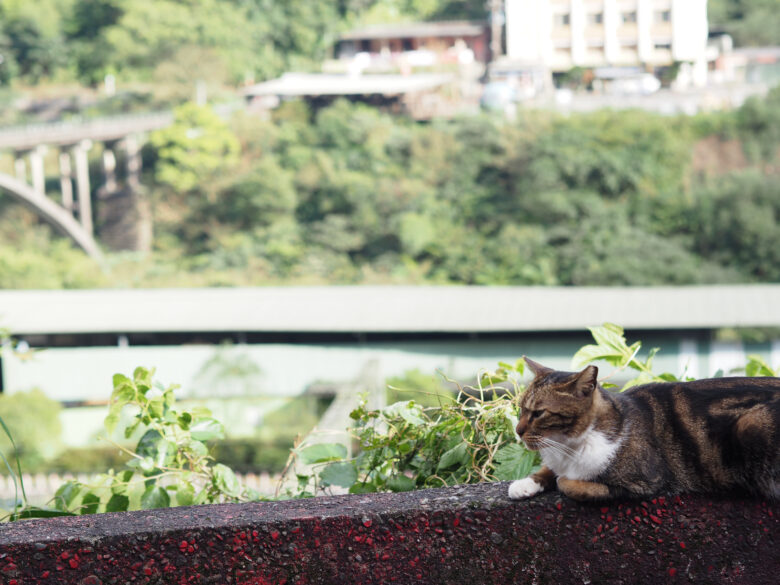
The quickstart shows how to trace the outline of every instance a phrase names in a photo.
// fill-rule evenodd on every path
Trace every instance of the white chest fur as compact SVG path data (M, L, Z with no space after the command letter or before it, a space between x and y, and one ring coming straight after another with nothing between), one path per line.
M622 437L610 439L605 434L590 427L579 437L567 440L564 444L566 448L545 447L539 448L543 463L557 475L576 480L591 480L604 471L614 457L622 442Z

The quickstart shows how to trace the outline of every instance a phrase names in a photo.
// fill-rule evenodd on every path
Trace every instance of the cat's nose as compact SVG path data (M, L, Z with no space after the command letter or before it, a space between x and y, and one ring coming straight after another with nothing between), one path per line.
M527 417L521 417L518 422L516 428L516 432L519 437L523 436L527 430L528 426L528 421Z

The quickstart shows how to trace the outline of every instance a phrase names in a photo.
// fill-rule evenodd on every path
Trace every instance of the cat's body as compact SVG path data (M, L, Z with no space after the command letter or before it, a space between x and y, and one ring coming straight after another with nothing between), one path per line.
M591 366L579 373L557 372L527 360L537 376L521 399L521 414L517 432L530 449L539 449L544 466L537 474L510 484L509 497L522 498L556 486L573 499L596 500L624 496L647 496L660 493L744 491L770 498L780 498L780 378L725 378L673 383L655 383L633 388L621 394L608 393L596 383L597 368Z

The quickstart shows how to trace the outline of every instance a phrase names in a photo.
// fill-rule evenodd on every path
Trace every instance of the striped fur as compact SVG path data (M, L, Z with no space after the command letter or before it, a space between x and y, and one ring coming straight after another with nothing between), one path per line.
M529 449L539 450L544 466L539 472L510 486L510 497L517 499L557 486L564 494L578 500L598 500L626 496L647 496L660 493L741 491L769 498L780 498L780 378L724 378L672 383L654 383L632 388L621 394L608 392L597 384L597 368L590 366L577 373L555 371L526 359L536 376L522 397L517 433Z

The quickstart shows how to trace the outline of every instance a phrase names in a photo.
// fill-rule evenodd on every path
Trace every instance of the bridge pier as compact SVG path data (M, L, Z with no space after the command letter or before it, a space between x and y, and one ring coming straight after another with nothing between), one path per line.
M14 154L14 170L16 178L21 181L26 183L27 179L26 162L24 158L25 151L16 151Z
M62 205L66 210L72 213L74 208L73 193L72 175L71 156L67 150L62 150L59 155L60 181Z
M91 235L93 231L92 215L88 159L88 152L92 146L91 140L83 140L72 147L72 152L75 161L76 175L76 185L78 201L78 214L80 222L85 230Z
M45 145L39 145L32 149L29 155L33 190L41 196L45 196L45 182L44 161L44 157L48 149Z
M116 192L118 189L116 173L116 167L117 163L115 154L113 149L115 144L111 143L105 143L102 158L104 177L104 184L102 188L106 195L110 195Z
M152 238L152 229L151 210L140 180L142 164L139 138L132 134L120 140L105 143L102 159L104 182L97 194L98 209L97 213L98 231L102 242L111 249L147 252L151 250ZM118 179L118 158L124 163L124 182Z

